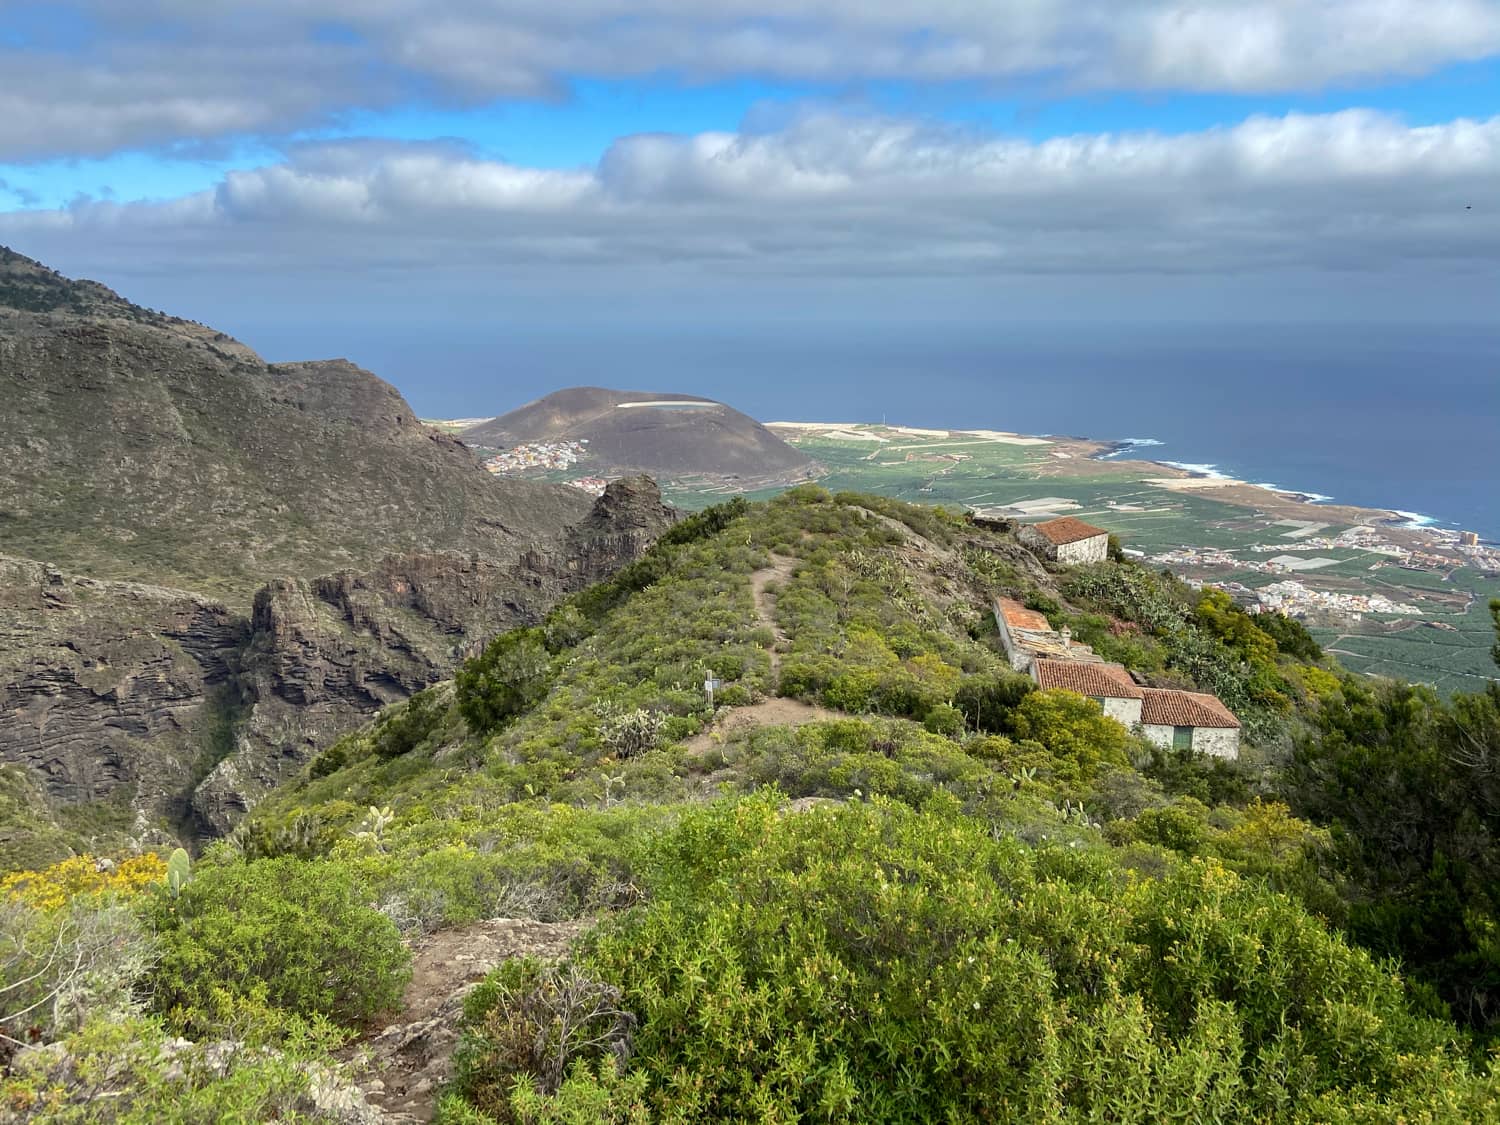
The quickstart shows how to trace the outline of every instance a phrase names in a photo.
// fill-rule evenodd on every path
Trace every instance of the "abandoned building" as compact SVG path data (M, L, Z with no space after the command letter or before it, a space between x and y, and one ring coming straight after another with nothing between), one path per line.
M1157 746L1179 750L1190 749L1198 753L1236 760L1239 751L1240 722L1215 695L1187 691L1146 688L1141 705L1141 729L1145 737Z
M1033 661L1043 659L1096 663L1101 660L1088 645L1073 641L1069 630L1055 631L1043 614L1009 598L995 598L992 608L1004 650L1013 670L1030 674Z
M1108 532L1072 517L1063 517L1021 527L1017 533L1018 540L1035 552L1050 560L1065 564L1078 564L1104 561L1108 556Z
M1089 663L1060 660L1037 659L1032 663L1031 676L1041 690L1059 689L1072 691L1093 699L1100 704L1105 714L1130 729L1141 723L1143 702L1146 690L1136 684L1122 665L1102 662Z

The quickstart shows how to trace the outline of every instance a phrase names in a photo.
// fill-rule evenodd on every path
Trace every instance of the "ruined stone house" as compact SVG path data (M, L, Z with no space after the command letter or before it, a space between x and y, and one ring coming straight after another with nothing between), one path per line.
M1072 517L1064 517L1022 527L1017 533L1018 540L1038 554L1050 560L1070 565L1105 561L1108 555L1108 532Z

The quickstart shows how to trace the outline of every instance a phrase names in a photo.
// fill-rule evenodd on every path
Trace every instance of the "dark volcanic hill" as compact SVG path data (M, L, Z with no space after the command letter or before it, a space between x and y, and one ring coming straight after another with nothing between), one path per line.
M666 479L697 475L738 480L746 484L776 484L808 479L819 471L817 463L744 414L714 400L682 394L621 391L589 387L564 389L464 431L461 435L469 444L498 449L536 442L587 441L589 454L582 467L597 474L643 472Z
M134 305L99 284L71 280L0 247L0 854L0 870L24 857L47 858L100 832L221 834L262 795L345 729L450 672L462 655L503 629L538 620L559 598L637 558L675 517L649 479L619 481L598 501L565 486L493 478L460 442L420 423L396 389L345 360L271 365L225 334ZM9 794L25 793L29 829L20 830Z
M212 591L244 603L268 577L284 573L310 576L347 566L367 566L391 552L437 548L510 559L534 541L586 517L589 497L568 487L492 479L458 441L420 423L395 388L345 360L271 365L223 333L136 307L96 283L71 281L0 247L0 551L64 564L83 573Z

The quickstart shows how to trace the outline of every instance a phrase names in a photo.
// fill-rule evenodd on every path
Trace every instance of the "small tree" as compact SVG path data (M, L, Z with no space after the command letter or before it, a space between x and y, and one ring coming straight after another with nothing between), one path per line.
M492 641L480 656L466 663L454 678L459 711L475 733L487 734L499 729L512 719L530 709L545 696L551 681L550 658L541 629L531 628L509 631Z

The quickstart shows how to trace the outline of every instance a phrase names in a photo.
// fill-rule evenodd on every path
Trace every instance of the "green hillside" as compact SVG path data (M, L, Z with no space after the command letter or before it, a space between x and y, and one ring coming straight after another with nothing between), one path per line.
M61 911L123 911L142 963L100 957L95 977L135 984L38 1033L62 1043L70 1063L26 1051L4 1094L37 1120L81 1120L82 1075L99 1073L136 1120L264 1119L285 1113L332 1121L327 1082L353 1082L379 1108L426 1097L443 1122L728 1121L1480 1121L1500 1116L1500 1082L1489 1071L1500 957L1495 948L1500 690L1447 702L1425 689L1368 686L1343 673L1294 622L1240 611L1128 561L1049 571L1010 538L933 508L803 486L766 503L730 502L678 523L643 559L561 604L538 627L505 633L458 673L332 746L197 863L186 884L46 898L63 875L13 877L8 932L44 932ZM1242 719L1246 745L1235 764L1154 750L1080 695L1036 691L1004 661L989 606L998 593L1021 599L1151 684L1215 691ZM444 943L478 941L497 917L554 939L515 946L473 992L434 997ZM170 1080L155 1044L180 1033L179 1058L203 1058L227 1038L265 1048ZM402 1076L431 1063L440 1026L460 1036L443 1084L426 1091ZM27 966L0 948L1 988ZM702 686L720 680L711 714Z

